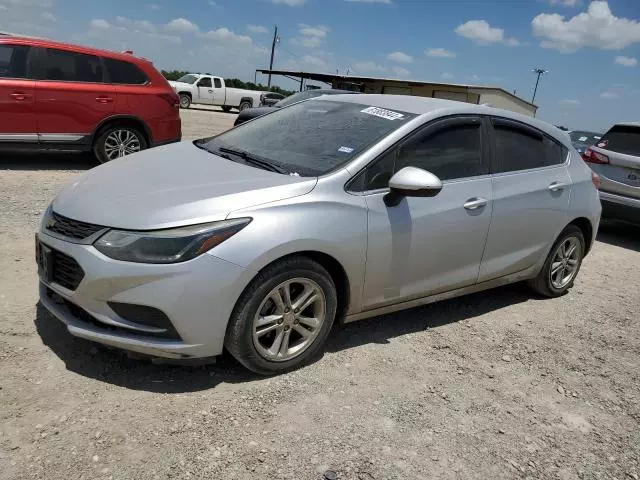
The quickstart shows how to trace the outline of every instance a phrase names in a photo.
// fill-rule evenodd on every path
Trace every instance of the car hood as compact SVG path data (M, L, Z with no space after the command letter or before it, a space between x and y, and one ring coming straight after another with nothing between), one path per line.
M188 88L193 86L192 84L184 83L186 82L168 81L169 85L173 88Z
M231 211L302 195L310 192L317 182L316 178L291 176L272 172L224 159L199 148L190 142L182 142L163 147L159 147L121 158L95 168L81 175L59 193L52 205L54 212L69 218L89 223L117 228L136 230L148 230L174 227L225 219Z

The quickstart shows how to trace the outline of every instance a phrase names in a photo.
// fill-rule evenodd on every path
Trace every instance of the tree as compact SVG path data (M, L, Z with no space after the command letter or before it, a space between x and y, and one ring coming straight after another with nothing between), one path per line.
M176 70L169 71L161 70L161 74L168 80L173 81L177 80L189 72L187 72Z

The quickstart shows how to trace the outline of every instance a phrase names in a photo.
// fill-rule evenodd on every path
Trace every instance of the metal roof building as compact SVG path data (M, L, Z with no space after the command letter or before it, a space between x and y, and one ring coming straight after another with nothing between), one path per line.
M304 80L313 80L328 84L335 88L361 92L365 93L410 95L454 100L476 104L486 104L534 117L538 107L531 103L499 87L458 84L437 83L413 80L341 75L337 74L259 69L255 72L266 74L279 75L300 81L301 88Z

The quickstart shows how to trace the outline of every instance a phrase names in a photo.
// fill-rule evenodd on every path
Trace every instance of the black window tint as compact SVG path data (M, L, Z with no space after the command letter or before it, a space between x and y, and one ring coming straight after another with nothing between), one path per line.
M431 172L443 180L476 176L488 173L488 168L482 163L481 146L481 134L480 123L455 125L435 132L429 132L411 141L400 148L396 163L395 172L407 166L414 166Z
M68 51L53 49L47 49L44 77L46 80L67 81L95 83L104 82L102 62L98 56L88 55Z
M212 87L212 85L211 78L204 78L200 80L199 81L197 85L200 87Z
M542 135L533 133L526 129L520 129L514 126L499 124L494 124L495 150L494 155L497 160L497 172L506 172L536 168L547 165L546 154L547 154Z
M1 44L0 47L0 78L27 78L27 57L29 50L29 46Z
M629 155L640 156L640 126L626 125L616 125L610 129L596 145L606 149L611 151Z
M222 88L222 84L220 79L218 78L214 78L214 82L215 88Z
M543 165L546 166L558 165L564 163L566 157L567 151L565 147L553 140L547 137L544 137L543 142L545 150L544 163Z
M109 75L110 84L126 84L135 85L147 83L147 77L137 66L129 62L108 58L104 59Z
M365 171L363 191L375 190L379 189L388 188L390 180L394 172L396 160L397 149L395 148L385 154ZM357 186L354 183L354 188Z

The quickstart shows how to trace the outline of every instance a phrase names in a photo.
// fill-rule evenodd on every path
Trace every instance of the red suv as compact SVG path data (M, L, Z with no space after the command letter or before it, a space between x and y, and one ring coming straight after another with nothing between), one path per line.
M104 162L150 147L181 140L181 122L179 114L179 98L162 75L154 68L151 62L128 53L118 53L39 39L14 36L0 36L0 149L31 149L69 151L94 151L99 161Z

